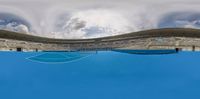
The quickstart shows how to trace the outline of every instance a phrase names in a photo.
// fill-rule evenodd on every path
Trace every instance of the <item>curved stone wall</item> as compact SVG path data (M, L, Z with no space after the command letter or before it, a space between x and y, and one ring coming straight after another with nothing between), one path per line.
M176 49L176 48L184 50L199 51L200 49L200 30L196 29L175 28L171 29L158 29L143 31L126 34L122 35L106 37L93 39L57 39L47 38L29 35L12 32L0 30L0 50L5 51L15 51L20 49L24 51L66 51L87 50L102 50L123 49Z

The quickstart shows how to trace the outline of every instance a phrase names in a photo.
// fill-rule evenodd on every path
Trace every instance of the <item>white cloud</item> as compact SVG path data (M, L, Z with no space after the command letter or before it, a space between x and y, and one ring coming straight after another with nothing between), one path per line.
M13 31L16 32L25 33L29 33L28 27L22 24L16 24L15 22L11 22L13 23L10 23L6 25L0 25L0 29L5 30Z
M101 9L91 9L93 10L80 11L73 13L69 20L62 20L67 22L62 26L60 30L61 30L60 33L63 33L65 38L87 38L98 37L114 35L119 34L126 32L126 33L137 30L138 27L133 25L132 24L129 20L128 20L121 14L117 12L111 10ZM90 33L92 32L97 32L95 33ZM59 34L58 32L57 36ZM88 36L89 35L91 36Z
M15 29L17 32L24 33L29 33L29 30L27 26L21 24L17 26L16 25Z

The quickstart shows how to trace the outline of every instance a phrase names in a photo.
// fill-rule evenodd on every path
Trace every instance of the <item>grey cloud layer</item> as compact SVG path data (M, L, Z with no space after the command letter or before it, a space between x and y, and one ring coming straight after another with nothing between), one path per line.
M192 16L196 16L199 12L198 9L200 4L200 0L147 0L104 0L106 1L100 0L42 0L44 1L38 0L0 0L0 8L1 8L0 12L4 12L11 13L23 18L28 21L31 25L33 30L32 34L43 36L51 37L78 38L84 38L93 37L106 36L114 34L119 34L133 31L137 31L147 29L158 28L162 27L161 24L163 25L176 26L185 27L200 28L195 24L199 19L198 17L192 21L188 21ZM111 20L106 17L111 16L117 16L118 18L112 20L119 21L119 24L125 24L130 25L130 28L125 25L118 25L123 28L115 30L115 28L99 27L102 24L96 24L91 22L87 19L82 19L86 16L80 12L91 12L91 14L97 14L92 12L96 11L102 12L109 15L103 17L106 19ZM173 13L178 13L180 12L188 14L195 13L191 16L186 18L182 18L182 16ZM165 20L169 20L168 15L173 22L169 23L165 23ZM106 25L113 25L115 24L103 23ZM174 16L179 17L178 19L174 18L172 12ZM95 24L95 26L87 25L89 24ZM91 32L98 32L95 34L91 34ZM110 26L117 28L119 26ZM118 19L122 19L121 23ZM75 19L77 23L73 23L74 21ZM71 25L65 25L70 23L71 21ZM120 33L113 33L117 31ZM107 11L101 11L105 9Z

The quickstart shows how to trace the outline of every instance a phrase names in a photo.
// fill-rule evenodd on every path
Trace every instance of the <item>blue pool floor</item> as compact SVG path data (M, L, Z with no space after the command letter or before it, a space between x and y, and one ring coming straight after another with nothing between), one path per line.
M0 52L0 99L199 99L200 97L200 52L181 52L177 54L157 55L138 55L108 51L101 51L97 53L92 53L87 57L82 58L78 60L65 63L57 63L52 64L36 62L26 59L34 56L43 55L43 53L29 53L7 52Z

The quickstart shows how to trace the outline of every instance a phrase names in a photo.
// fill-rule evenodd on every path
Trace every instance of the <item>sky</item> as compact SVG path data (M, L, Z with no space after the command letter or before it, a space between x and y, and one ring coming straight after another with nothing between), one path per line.
M186 28L200 28L200 11L198 11L200 3L200 0L0 0L0 29L13 31L23 33L40 36L53 38L76 39L80 39L102 37L116 35L133 32L144 30L162 28L173 28L177 27Z

